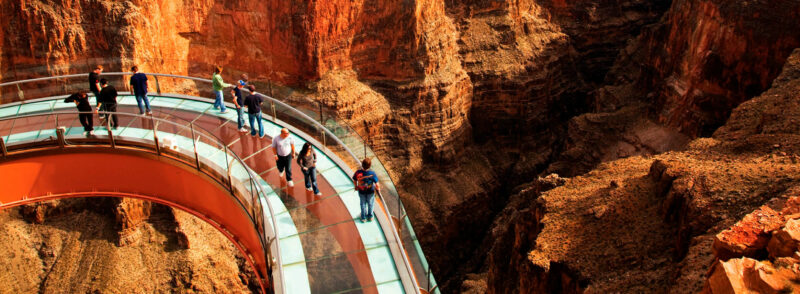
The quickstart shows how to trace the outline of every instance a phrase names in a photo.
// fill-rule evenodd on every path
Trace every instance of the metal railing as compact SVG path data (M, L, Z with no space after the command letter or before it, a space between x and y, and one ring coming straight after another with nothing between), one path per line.
M275 241L279 235L275 214L260 184L260 180L235 153L228 149L227 144L212 134L188 121L179 122L147 116L117 112L98 112L102 115L116 115L120 124L114 131L110 119L105 120L106 124L95 127L96 134L91 135L85 134L79 119L79 112L65 112L51 112L13 116L0 119L0 155L4 158L15 154L48 148L83 147L134 148L148 150L160 156L176 160L192 167L212 178L228 190L243 211L247 215L256 231L262 247L262 252L253 252L264 255L267 268L262 273L262 278L277 282L280 289L285 289L285 283L281 268L280 243ZM266 203L272 224L268 224L261 199ZM277 272L272 267L272 257L277 259ZM208 153L201 156L200 150Z
M402 256L399 263L410 273L414 284L421 289L430 293L439 291L415 233L409 217L404 207L391 175L366 141L351 127L343 120L337 118L333 112L325 110L321 105L314 106L302 105L293 106L257 91L265 101L261 108L267 119L297 128L318 142L320 150L326 150L338 155L338 164L349 167L351 171L358 169L360 162L359 155L372 158L372 168L379 176L382 191L378 198L385 208L392 225L384 228L392 232L390 236L397 240L394 253L400 252ZM9 98L4 100L17 101L22 104L36 102L41 98L48 99L56 94L66 95L78 91L85 91L88 87L87 74L74 74L61 76L38 78L4 83L0 83L0 93ZM167 74L145 73L154 82L149 85L151 93L163 94L172 93L197 97L214 97L210 79ZM133 74L129 72L110 72L100 74L104 78L109 79L111 84L128 86L126 78ZM232 99L228 90L222 91L227 101Z

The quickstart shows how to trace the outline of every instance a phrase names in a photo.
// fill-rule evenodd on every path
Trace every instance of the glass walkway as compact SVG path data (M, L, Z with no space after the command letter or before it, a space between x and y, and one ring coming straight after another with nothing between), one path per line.
M350 178L360 159L351 151L356 148L377 160L364 142L350 129L329 115L327 120L317 121L313 112L298 109L264 95L263 120L266 136L260 139L238 131L236 110L228 102L229 112L223 114L213 108L213 100L209 99L210 80L170 75L147 74L154 78L156 91L150 94L153 116L139 116L136 100L127 92L120 92L118 111L119 127L115 130L100 125L96 114L94 136L85 136L73 104L62 102L67 93L85 89L85 74L36 79L0 84L3 101L18 100L0 106L0 147L4 161L24 151L45 148L147 146L158 154L185 162L216 179L223 186L227 186L255 230L220 225L243 252L251 256L251 263L264 278L264 288L281 293L439 293L437 287L390 176L378 161L373 167L381 179L383 193L376 200L376 221L360 223L359 198ZM297 151L306 141L313 145L317 154L318 185L323 196L316 196L305 188L299 166L292 161L294 187L289 187L275 167L270 139L284 127L290 129ZM127 73L106 73L101 75L122 91ZM224 217L211 214L210 221L221 222Z

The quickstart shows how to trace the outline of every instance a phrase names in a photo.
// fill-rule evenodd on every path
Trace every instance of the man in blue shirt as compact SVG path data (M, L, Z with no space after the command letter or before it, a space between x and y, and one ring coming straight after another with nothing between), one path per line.
M152 115L152 112L150 108L149 100L147 94L148 88L148 84L146 75L138 72L138 66L133 66L130 70L134 73L130 79L130 84L133 90L138 106L140 110L140 114L145 114L145 108L148 115Z
M366 158L361 162L362 168L355 172L353 176L353 181L360 198L361 216L361 222L372 221L373 218L374 198L376 192L380 193L379 180L377 175L374 171L370 170L371 164L371 158Z

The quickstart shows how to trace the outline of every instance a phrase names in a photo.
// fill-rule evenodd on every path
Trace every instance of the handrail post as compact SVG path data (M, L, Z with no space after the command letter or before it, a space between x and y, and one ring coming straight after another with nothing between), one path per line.
M273 101L270 101L271 107L272 112L273 122L277 122L276 111L275 105Z
M155 150L158 156L162 155L161 153L159 141L157 134L157 130L158 122L154 120L153 116L150 116L151 122L153 125L153 134L154 132L153 138L154 136Z
M65 139L65 127L61 126L59 127L57 127L56 132L58 143L60 148L64 148L66 144Z
M190 128L192 137L195 161L195 165L198 171L199 169L200 171L200 166L199 155L197 151L197 146L199 139L200 138L195 139L195 134L193 126L193 123L190 123Z
M227 172L229 190L230 192L235 194L235 192L233 186L231 174L231 167L232 159L230 162L228 159L228 147L226 146L225 145L223 150L225 153L226 158L225 158L227 166Z
M430 265L426 270L426 277L427 281L426 285L427 289L427 291L429 294L431 289L430 280L430 275L431 277L430 270Z
M320 135L322 138L322 143L324 147L327 147L326 141L326 137L327 137L325 132L324 129L319 129L320 133Z
M320 120L320 124L324 124L323 107L322 103L320 101L319 104L319 112Z
M157 92L159 96L162 94L160 87L159 80L158 81L158 76L154 76L155 81L156 85Z
M16 84L16 86L18 90L18 96L21 102L25 100L24 95L24 93L20 86L20 84Z
M1 135L0 138L0 153L2 153L2 156L5 158L8 154L5 142L3 137Z
M112 119L109 114L110 113L106 112L106 125L109 138L111 146L111 148L116 148L114 136L111 128L110 123Z

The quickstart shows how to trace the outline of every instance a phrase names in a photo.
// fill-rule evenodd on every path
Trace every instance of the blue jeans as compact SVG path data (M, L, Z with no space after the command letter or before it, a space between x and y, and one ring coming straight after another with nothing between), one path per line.
M220 109L221 112L225 112L226 111L226 107L224 103L223 94L222 90L218 90L220 91L214 91L215 93L216 99L215 97L214 108L216 109Z
M279 155L277 160L276 163L277 168L279 172L286 172L286 178L287 182L292 180L291 162L293 157L291 154L287 156L281 156Z
M304 176L305 186L307 189L313 187L313 191L316 195L319 191L317 184L316 175L316 167L312 167L302 171Z
M366 194L359 193L361 212L361 219L364 220L369 219L373 217L374 199L375 194L374 192Z
M242 129L244 126L245 121L244 120L244 109L241 107L240 107L236 109L237 111L238 116L237 121L238 125L238 129Z
M145 94L143 95L137 95L135 96L140 111L140 115L145 113L145 107L147 112L151 112L149 100L148 96ZM143 104L144 101L144 106Z
M248 113L250 126L251 126L251 135L255 135L257 133L256 132L255 124L257 120L259 132L259 137L264 136L264 132L263 125L261 118L261 114L260 112L258 113Z

